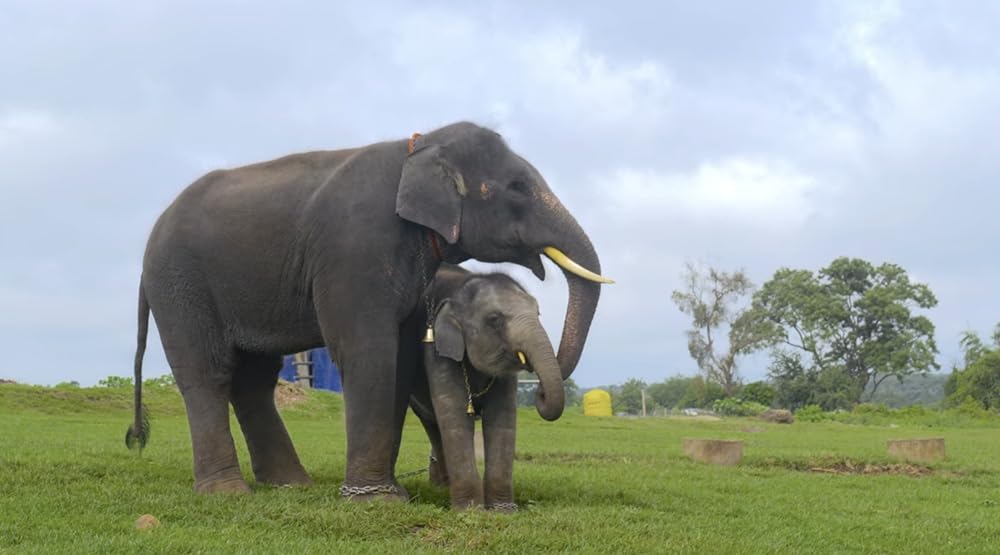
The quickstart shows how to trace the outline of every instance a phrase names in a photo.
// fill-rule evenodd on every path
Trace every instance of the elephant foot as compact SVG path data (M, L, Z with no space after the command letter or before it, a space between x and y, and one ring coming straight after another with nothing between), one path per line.
M309 487L314 485L313 480L308 476L292 478L288 477L284 478L257 478L257 483L275 487Z
M503 513L513 513L517 512L519 508L517 504L513 502L494 502L486 506L486 509L491 511Z
M300 468L283 472L271 471L264 471L255 473L256 483L279 487L306 487L311 486L315 483L304 469Z
M475 501L452 501L451 506L451 510L457 512L462 512L480 510L486 509L482 503Z
M364 502L372 501L395 502L407 502L409 498L408 492L401 485L395 484L370 485L360 486L352 486L345 484L340 487L340 495L349 501Z
M433 485L441 487L447 487L449 484L449 479L447 471L442 462L433 459L428 466L428 472L430 481Z
M237 465L231 465L196 480L194 488L197 493L209 494L220 493L229 493L242 494L251 492Z
M197 493L204 494L214 494L218 493L231 494L247 494L251 492L250 488L242 477L237 478L232 478L209 480L203 480L197 481L194 488Z

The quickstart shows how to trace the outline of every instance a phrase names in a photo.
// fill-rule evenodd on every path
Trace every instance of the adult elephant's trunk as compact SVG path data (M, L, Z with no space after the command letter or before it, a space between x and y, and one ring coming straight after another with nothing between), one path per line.
M601 266L597 255L588 237L572 216L560 205L555 210L558 226L556 244L544 249L544 253L562 268L568 284L568 297L566 314L557 357L562 379L568 378L576 368L582 353L596 309L600 294L600 283L614 283L600 276Z
M521 346L525 361L536 375L539 380L539 386L536 392L535 405L539 414L543 419L551 421L558 419L563 412L565 403L563 382L558 362L549 338L537 317L533 316L516 321L513 325L512 334L518 338L517 344Z

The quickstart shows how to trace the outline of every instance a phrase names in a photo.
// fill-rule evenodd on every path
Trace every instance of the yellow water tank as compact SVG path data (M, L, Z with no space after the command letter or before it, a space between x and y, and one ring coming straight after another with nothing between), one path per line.
M598 389L593 389L584 394L583 401L584 415L589 416L612 416L612 404L610 394L606 391Z

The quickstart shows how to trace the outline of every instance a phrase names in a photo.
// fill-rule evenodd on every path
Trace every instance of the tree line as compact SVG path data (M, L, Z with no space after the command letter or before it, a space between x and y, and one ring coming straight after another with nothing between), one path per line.
M659 407L709 406L724 398L795 410L813 404L825 410L849 409L861 402L928 403L945 399L946 404L974 403L984 408L1000 409L1000 324L988 344L972 331L964 333L961 343L965 352L964 367L954 369L947 381L928 374L939 369L934 325L925 313L938 303L928 285L914 281L902 267L891 263L874 264L859 258L841 257L815 272L804 269L781 268L757 290L743 269L731 272L687 264L681 286L671 296L678 309L690 318L691 326L686 332L689 353L700 371L699 379L676 377L649 386L633 380L621 386L622 409L634 410L631 391L643 388ZM738 371L741 358L764 349L770 352L767 380L744 385Z
M645 396L647 413L661 409L733 407L732 402L794 410L813 405L823 410L849 410L859 403L873 402L896 406L911 404L975 405L1000 412L1000 323L986 342L975 331L964 332L960 343L965 354L963 364L946 377L931 373L940 369L934 326L925 312L938 304L928 285L912 280L903 267L890 263L875 264L859 258L841 257L815 272L807 269L781 268L758 289L742 269L730 272L688 263L684 268L682 286L670 295L677 308L690 318L690 327L685 331L689 353L700 371L695 377L675 376L651 385L635 378L610 387L615 412L639 414ZM747 384L742 379L738 369L742 358L765 349L770 356L766 380ZM567 404L579 404L582 392L571 380L567 384ZM519 402L533 405L533 387L520 389Z
M807 405L818 405L825 410L846 409L858 403L872 400L885 380L901 381L909 375L923 375L939 368L933 323L921 312L937 305L937 300L927 285L912 281L902 267L889 263L876 265L863 259L840 257L816 272L804 269L781 268L757 291L743 270L728 272L687 264L682 287L671 295L679 310L692 318L688 332L688 350L705 379L720 385L729 398L740 394L739 358L762 349L770 350L767 385L775 392L770 404L795 410Z

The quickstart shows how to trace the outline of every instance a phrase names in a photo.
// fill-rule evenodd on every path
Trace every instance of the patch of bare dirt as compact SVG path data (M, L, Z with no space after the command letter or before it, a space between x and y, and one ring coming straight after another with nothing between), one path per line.
M577 463L608 462L623 463L627 464L635 460L635 457L625 457L618 455L599 453L531 453L515 452L515 460L527 462L552 463Z
M848 460L844 460L830 465L814 466L807 469L811 472L845 475L904 475L914 477L928 476L934 472L929 467L906 463L877 464L856 462Z
M296 405L303 402L307 399L307 395L306 388L300 384L288 382L283 380L279 380L275 392L275 402L278 408L284 408Z
M761 468L781 468L794 471L841 475L900 475L914 477L922 477L936 474L941 475L958 475L951 471L938 471L929 466L903 462L868 462L836 457L819 457L810 459L794 459L772 458L754 460L747 462L747 466Z
M701 415L695 415L691 416L685 415L671 415L666 418L673 419L689 421L719 421L723 419L721 417L712 415L703 414Z

